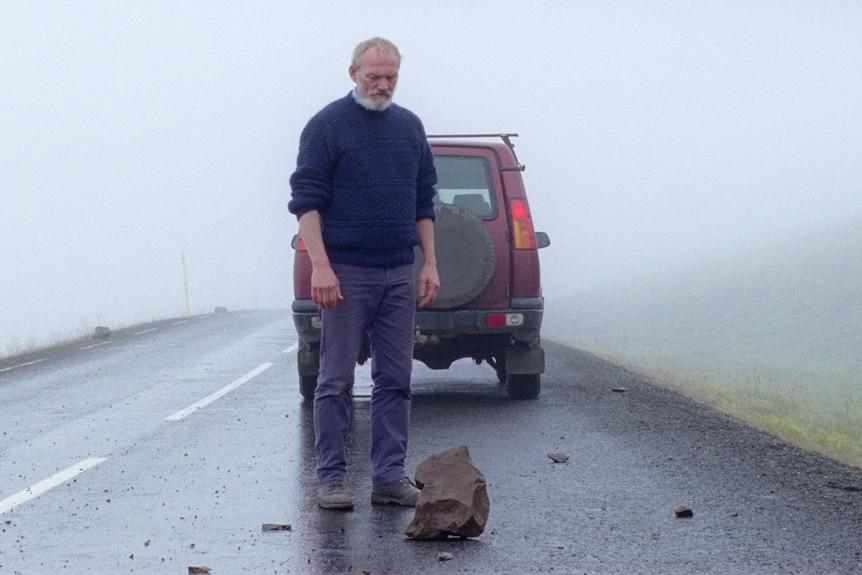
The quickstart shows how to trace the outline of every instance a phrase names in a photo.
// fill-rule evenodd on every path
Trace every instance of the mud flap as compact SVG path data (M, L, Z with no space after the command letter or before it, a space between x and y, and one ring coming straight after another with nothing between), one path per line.
M537 346L530 347L522 346L514 346L506 349L505 356L505 369L508 374L539 374L543 373L545 368L544 351L541 347Z

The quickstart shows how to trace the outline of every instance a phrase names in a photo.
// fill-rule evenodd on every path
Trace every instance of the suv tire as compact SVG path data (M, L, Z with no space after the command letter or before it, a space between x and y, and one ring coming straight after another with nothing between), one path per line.
M297 364L300 388L300 392L303 398L308 401L313 401L319 369L319 343L302 343L297 351Z
M313 401L317 382L317 375L300 375L300 392L304 400Z

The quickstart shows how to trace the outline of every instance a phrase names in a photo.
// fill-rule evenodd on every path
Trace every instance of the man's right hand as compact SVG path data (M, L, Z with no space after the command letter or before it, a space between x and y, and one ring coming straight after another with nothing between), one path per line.
M312 300L322 308L334 308L339 300L343 299L340 289L338 280L331 266L324 245L320 225L319 214L315 209L304 214L299 218L300 234L304 241L312 264L311 287Z
M313 301L323 308L334 308L339 300L343 299L340 289L339 282L331 266L314 266L312 271L311 282L311 292Z

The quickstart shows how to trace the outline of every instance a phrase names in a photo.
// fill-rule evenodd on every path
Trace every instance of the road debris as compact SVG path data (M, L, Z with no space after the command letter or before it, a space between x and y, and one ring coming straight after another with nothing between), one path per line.
M292 531L292 526L289 524L263 523L261 530L265 532L270 531Z
M93 335L93 339L98 340L111 338L112 332L110 328L106 326L96 326Z
M206 575L211 573L211 568L203 566L188 566L188 575Z
M554 463L568 463L569 457L567 454L559 452L554 452L547 455Z
M689 518L693 517L693 510L686 506L682 506L675 509L675 514L677 518Z
M829 481L826 485L830 488L842 490L850 492L862 492L862 486L848 485L844 485Z

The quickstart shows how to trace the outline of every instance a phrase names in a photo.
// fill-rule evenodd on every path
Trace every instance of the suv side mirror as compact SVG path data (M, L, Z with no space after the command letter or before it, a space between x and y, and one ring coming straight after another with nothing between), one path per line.
M551 244L548 234L544 232L535 232L535 240L537 249L548 247Z
M291 249L292 247L295 251L296 250L299 244L299 236L298 234L294 234L291 241Z

